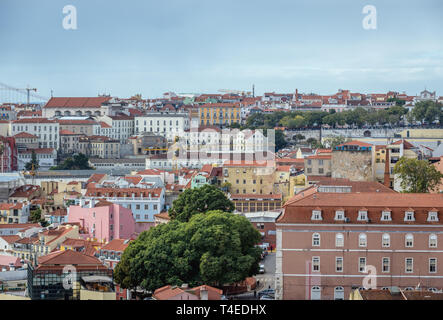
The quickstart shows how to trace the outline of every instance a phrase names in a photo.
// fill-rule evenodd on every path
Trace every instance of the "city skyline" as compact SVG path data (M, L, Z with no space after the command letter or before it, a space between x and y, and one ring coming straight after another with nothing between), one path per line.
M50 97L52 89L54 96L94 96L105 93L114 96L127 97L139 93L144 97L160 97L164 92L191 93L206 93L226 89L250 91L254 83L257 96L267 92L293 92L297 87L300 92L330 94L341 88L357 92L382 92L391 90L415 95L424 89L440 92L443 85L443 44L439 39L443 29L443 3L432 0L405 4L400 1L371 1L337 1L332 4L327 1L278 1L271 4L261 1L236 3L230 0L218 5L200 1L159 3L135 1L130 4L78 0L65 3L22 1L20 5L8 0L0 4L0 37L3 45L0 81L21 89L27 85L37 88L40 95ZM62 21L66 15L62 12L64 5L74 5L77 10L78 30L63 30ZM377 30L366 30L362 27L363 9L367 5L373 5L377 10Z

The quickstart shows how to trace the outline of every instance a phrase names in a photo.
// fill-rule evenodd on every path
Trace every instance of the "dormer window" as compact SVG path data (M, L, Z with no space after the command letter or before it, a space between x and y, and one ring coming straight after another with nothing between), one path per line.
M321 210L313 210L312 213L311 220L322 220Z
M345 215L343 210L337 210L335 213L335 219L333 220L337 220L340 221L345 220Z
M391 215L391 211L382 211L381 221L390 221L392 220Z
M356 220L361 221L368 221L368 212L365 210L360 210L358 213L358 219Z
M405 214L404 221L415 221L414 215L414 211L406 211Z
M434 211L430 211L429 213L428 211L428 216L427 221L430 222L437 222L439 221L438 216L438 212Z

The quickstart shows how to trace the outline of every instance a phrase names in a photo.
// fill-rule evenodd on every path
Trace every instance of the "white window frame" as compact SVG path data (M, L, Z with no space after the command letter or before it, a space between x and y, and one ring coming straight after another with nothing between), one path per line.
M431 234L430 233L429 238L428 244L429 248L437 248L438 246L438 238L436 234ZM435 239L435 245L433 244L434 242Z
M343 247L344 245L344 235L341 233L337 233L335 237L335 243L336 247ZM341 237L341 242L339 242L339 240Z
M340 286L338 286L334 288L334 300L344 300L344 287ZM337 297L340 296L340 298Z
M344 221L346 217L345 216L345 212L342 210L336 210L335 212L335 216L334 220L337 221Z
M359 247L367 247L367 235L364 233L360 233L358 237L358 243ZM361 241L364 239L364 242Z
M358 215L357 221L368 221L368 212L364 210L359 210Z
M405 212L404 221L413 221L411 222L415 221L414 211L407 211ZM410 216L410 220L409 218Z
M338 272L342 273L344 268L344 261L343 257L335 257L335 271ZM341 270L338 270L338 263L341 259Z
M390 235L386 233L385 232L382 236L382 247L386 248L390 247L390 243L391 243L390 239ZM387 245L385 241L387 240Z
M313 210L312 213L311 220L316 221L321 221L322 219L322 217L321 210Z
M405 239L405 247L409 248L413 248L414 246L414 236L411 234L406 234ZM410 239L411 241L411 245L408 245L408 240Z
M316 256L312 257L312 272L320 272L320 258L319 256ZM318 270L315 270L315 267L318 267Z
M381 221L392 221L391 212L392 211L382 211Z
M405 258L405 273L413 273L413 259L412 257L409 257ZM408 260L412 261L411 262L411 269L412 270L408 271Z
M439 220L438 216L438 212L434 211L429 211L428 214L427 221L430 222L438 222Z
M359 257L358 264L358 268L360 273L365 273L366 269L367 261L366 257ZM361 259L364 259L364 264L362 269Z
M382 267L381 269L383 273L389 273L390 271L390 258L388 257L382 257ZM386 258L387 260L387 270L384 270L384 262Z
M429 258L429 265L428 269L429 273L437 273L437 258L436 258L432 257L434 258ZM433 271L431 271L431 260L435 260L435 270Z
M317 247L319 247L321 244L321 237L319 233L314 233L312 236L312 246Z

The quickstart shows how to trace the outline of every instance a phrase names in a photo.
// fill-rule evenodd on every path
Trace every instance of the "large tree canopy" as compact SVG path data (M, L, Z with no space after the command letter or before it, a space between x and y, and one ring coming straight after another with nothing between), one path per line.
M400 185L405 192L416 193L426 193L434 190L441 182L443 178L443 174L438 171L435 167L426 160L410 159L402 157L396 164L394 168L394 173L397 174L401 181Z
M261 237L259 233L245 217L220 211L211 211L204 214L198 214L192 217L189 222L182 222L174 220L167 224L160 225L142 233L139 237L128 246L115 270L115 280L124 288L133 288L140 286L148 290L154 290L165 285L180 285L187 282L190 286L206 284L219 287L225 284L241 281L257 273L261 250L255 246L259 241Z
M205 185L199 188L188 189L179 196L173 203L173 205L169 212L171 219L176 219L182 222L189 221L192 215L213 210L221 210L227 212L232 212L234 209L234 205L221 190L214 186L210 185Z

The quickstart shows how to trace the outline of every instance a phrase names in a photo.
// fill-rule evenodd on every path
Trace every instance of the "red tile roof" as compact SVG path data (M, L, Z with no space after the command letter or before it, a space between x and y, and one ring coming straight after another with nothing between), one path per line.
M16 138L33 138L37 139L38 137L29 133L25 132L21 132L13 136Z
M123 252L129 245L129 241L126 239L114 239L100 249L102 250L105 250L119 252Z
M112 97L56 97L52 97L43 108L100 108L102 104L110 100Z

